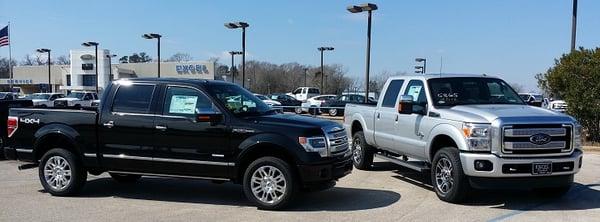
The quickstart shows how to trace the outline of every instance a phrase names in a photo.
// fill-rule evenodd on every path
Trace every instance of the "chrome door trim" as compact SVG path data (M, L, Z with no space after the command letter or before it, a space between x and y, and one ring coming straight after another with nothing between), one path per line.
M145 173L136 172L124 171L123 171L107 171L111 173L127 174L131 174L147 176L166 177L183 178L198 179L211 180L230 181L230 179L224 178L205 177L191 176L178 175L166 174Z
M182 159L160 158L143 157L137 156L133 156L121 154L117 155L111 154L103 154L103 157L107 158L122 159L136 160L149 161L163 162L178 163L196 164L203 165L227 166L235 166L235 163L229 162L222 162L206 161L194 160Z

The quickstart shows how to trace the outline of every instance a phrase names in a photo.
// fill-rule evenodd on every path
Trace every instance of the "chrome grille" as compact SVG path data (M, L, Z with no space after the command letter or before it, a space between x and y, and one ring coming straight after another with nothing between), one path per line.
M556 124L538 125L507 125L502 128L502 152L506 154L522 156L533 155L569 153L572 149L571 142L572 129L571 125ZM550 137L549 141L544 144L538 144L534 143L534 136L538 135L543 134Z
M348 150L349 146L348 142L348 138L344 129L341 129L341 130L329 132L327 133L327 137L329 145L329 150L332 156L340 155L345 153Z

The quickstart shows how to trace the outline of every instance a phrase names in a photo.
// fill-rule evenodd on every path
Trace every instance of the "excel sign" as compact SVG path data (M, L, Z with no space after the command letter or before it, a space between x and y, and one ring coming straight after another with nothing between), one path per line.
M191 64L189 65L176 65L176 69L177 73L181 75L186 74L209 74L209 72L206 66L207 65L201 65L199 64L195 65Z

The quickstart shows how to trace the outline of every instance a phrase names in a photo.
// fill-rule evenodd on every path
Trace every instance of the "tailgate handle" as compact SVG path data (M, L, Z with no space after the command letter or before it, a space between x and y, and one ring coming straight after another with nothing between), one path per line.
M110 128L114 127L114 122L113 121L109 121L105 123L103 123L104 128L105 127Z

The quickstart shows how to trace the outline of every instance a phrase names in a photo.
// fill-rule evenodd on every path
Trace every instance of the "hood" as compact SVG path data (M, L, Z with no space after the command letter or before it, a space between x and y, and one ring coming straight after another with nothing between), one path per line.
M77 98L60 98L55 100L59 101L76 101L80 99Z
M469 122L490 123L499 118L511 118L518 117L523 118L533 117L537 118L558 117L567 117L569 116L538 107L523 105L463 105L459 106L455 106L447 109L439 109L437 110L442 118L463 122Z
M318 118L304 116L292 114L276 114L274 115L269 115L254 117L248 117L249 120L257 121L261 124L267 125L287 127L308 128L314 128L333 127L335 126L342 127L340 124L330 121Z

